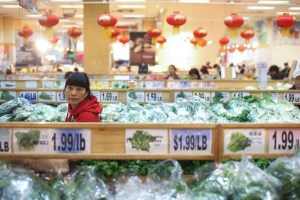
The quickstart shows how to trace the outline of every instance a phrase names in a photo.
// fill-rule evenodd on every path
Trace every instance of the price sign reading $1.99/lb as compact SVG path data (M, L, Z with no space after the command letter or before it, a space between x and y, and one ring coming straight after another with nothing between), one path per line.
M284 93L284 99L290 102L295 103L299 103L300 101L300 93Z
M212 142L211 129L171 129L170 146L170 153L175 154L197 154L201 153L202 154L211 154L212 150Z
M101 102L118 102L118 92L101 92Z
M269 153L294 153L295 149L299 148L300 142L300 129L269 129Z
M163 102L162 92L145 92L145 102L150 103L158 103Z
M91 152L91 137L90 130L88 129L52 129L50 130L49 131L50 135L49 142L50 145L49 150L50 153L84 153L86 154Z

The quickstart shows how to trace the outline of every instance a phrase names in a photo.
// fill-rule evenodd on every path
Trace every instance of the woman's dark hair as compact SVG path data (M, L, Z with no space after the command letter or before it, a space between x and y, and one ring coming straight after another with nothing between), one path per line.
M209 74L209 72L206 67L207 66L202 66L201 70L200 70L202 74Z
M277 73L279 72L279 67L277 65L273 65L269 68L269 72L273 72L273 71Z
M66 79L74 72L71 71L69 71L65 73L64 78L65 79Z
M178 69L173 65L168 66L174 68L175 71Z
M72 72L68 77L66 81L64 90L66 90L66 87L69 85L73 86L82 87L87 91L88 97L91 94L90 85L89 79L86 73L82 72Z
M194 68L190 69L189 73L190 77L192 74L196 74L198 78L196 79L201 79L200 73L199 72L197 68Z

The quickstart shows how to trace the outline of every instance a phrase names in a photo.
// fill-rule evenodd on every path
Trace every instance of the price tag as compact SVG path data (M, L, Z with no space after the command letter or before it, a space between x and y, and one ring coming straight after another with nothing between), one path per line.
M290 129L286 128L288 129L269 129L269 153L294 153L296 149L300 147L300 129Z
M200 154L198 153L205 154L211 154L212 152L212 134L211 129L171 129L170 146L170 153L173 154Z
M197 88L201 87L201 85L202 83L198 81L192 81L191 84L191 88Z
M200 87L203 88L209 88L207 89L215 88L215 82L205 81L203 82L201 82Z
M103 102L118 102L119 97L118 96L118 92L101 92L101 97L100 101Z
M16 82L14 81L3 81L2 83L2 87L5 88L16 88Z
M42 80L42 88L56 88L56 81Z
M266 95L270 95L272 99L278 99L278 93L276 92L262 92L261 94L261 98L262 98Z
M242 98L246 96L249 96L251 94L248 92L232 92L232 98Z
M193 97L195 97L196 96L201 98L208 102L210 102L211 101L210 92L193 92Z
M65 86L65 82L67 81L64 80L60 80L62 81L56 81L56 88L64 88Z
M26 81L25 84L26 86L24 87L29 88L37 88L37 81Z
M226 102L227 101L229 100L229 92L212 92L212 101L214 97L215 97L216 93L221 93L223 96L222 101Z
M56 92L56 101L59 102L67 102L67 100L65 96L65 93L63 92Z
M38 129L14 128L13 131L13 152L22 153L26 153L30 152L31 153L39 153L37 154L44 153L48 153L48 129Z
M192 92L185 92L181 91L179 92L175 92L174 97L175 101L177 98L182 98L190 100L192 100L192 96L193 96Z
M96 97L99 102L101 98L100 97L100 92L98 91L91 91L91 92L95 97L96 95Z
M107 81L105 82L101 82L102 88L105 89L109 88L109 82Z
M138 103L145 102L144 92L128 91L130 92L127 92L126 98L127 102L131 101L138 102Z
M180 88L191 88L191 82L189 81L181 81L180 84Z
M150 103L159 103L163 102L163 99L162 92L145 92L145 102Z
M38 94L37 91L21 91L20 93L20 97L24 98L31 102L37 102L37 98Z
M153 83L153 88L159 89L164 88L164 81L156 81L151 83Z
M14 98L16 98L16 91L12 91L2 90L4 91L0 91L0 100L2 100L6 101L10 100Z
M265 153L265 129L224 129L224 154L245 154L243 153L256 154Z
M1 128L0 131L0 154L3 153L11 153L11 133L10 129Z
M168 130L166 129L126 129L125 132L126 137L125 140L125 152L128 154L132 154L130 153L137 154L167 154L168 152Z
M90 129L49 129L49 153L75 153L90 154L91 152L91 136Z
M284 93L284 99L290 102L295 103L299 103L300 101L300 93Z
M167 81L167 87L170 88L180 88L180 82L176 81Z
M56 99L56 92L54 91L39 91L38 94L38 100L40 101L44 101L48 102L55 101Z

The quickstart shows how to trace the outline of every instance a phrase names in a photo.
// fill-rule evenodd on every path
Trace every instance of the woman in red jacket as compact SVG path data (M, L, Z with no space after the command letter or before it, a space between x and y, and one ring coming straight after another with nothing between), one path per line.
M99 115L102 111L102 107L95 96L91 94L90 85L89 79L86 73L82 72L74 72L67 78L64 91L66 98L68 102L68 110L66 118L66 122L100 122L100 118Z

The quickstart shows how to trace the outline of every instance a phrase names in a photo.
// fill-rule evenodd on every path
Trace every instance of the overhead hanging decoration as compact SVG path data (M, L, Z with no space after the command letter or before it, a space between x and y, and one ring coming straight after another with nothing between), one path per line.
M200 27L199 28L193 31L194 36L197 40L198 44L199 45L201 46L203 42L204 37L208 36L207 35L207 32L204 28Z
M197 38L192 38L190 41L190 43L194 45L195 49L197 46L198 42Z
M238 34L238 28L239 28L243 25L244 21L244 20L241 16L236 13L232 13L231 15L226 17L224 20L224 24L229 28L229 32L230 36L237 36Z
M282 15L277 17L275 21L277 26L279 26L281 29L281 33L283 37L289 37L290 35L290 29L294 26L296 22L296 18L293 16L289 15L289 13L283 13Z
M73 39L73 43L74 43L76 49L77 40L78 42L78 36L79 38L82 34L82 33L81 29L80 29L76 27L71 27L73 28L69 28L67 34L68 32L68 35Z
M226 46L229 42L229 39L225 37L222 37L219 41L219 42L221 46L220 50L221 48L221 52L225 52L226 50Z
M18 33L18 35L24 38L23 42L25 46L26 45L28 44L29 37L32 36L33 32L33 30L27 26L23 26L23 27Z
M54 36L49 39L49 40L53 47L57 44L60 39L58 36Z
M174 11L173 13L168 16L166 20L169 25L173 26L173 34L179 34L180 30L180 26L184 25L186 22L186 17L178 12L179 11Z
M111 32L110 41L111 43L116 42L117 38L121 33L121 32L118 28L114 27L111 28Z
M245 29L241 31L240 36L245 39L245 44L249 44L250 43L250 39L254 37L255 33L252 29Z
M231 45L228 49L228 51L232 53L235 52L236 48L235 45Z
M59 22L59 18L57 16L50 13L46 13L40 20L39 18L39 23L40 25L45 27L46 29L45 34L47 38L51 38L53 35L53 31L52 27L58 24Z
M152 38L152 44L156 44L157 40L157 39L161 34L161 30L157 28L151 28L153 29L149 29L147 32L147 35Z
M207 44L207 40L206 39L202 39L202 41L200 45L198 40L198 45L202 47L205 47Z
M157 43L161 44L160 45L160 48L162 48L164 43L168 40L163 36L161 34L157 39Z
M238 49L238 51L242 53L243 52L244 52L246 48L244 44L240 44L242 45L239 45L237 49Z
M104 27L105 31L105 35L108 37L111 37L112 35L112 27L115 26L118 20L116 17L111 14L106 14L108 13L104 14L103 14L98 17L98 21L97 21L100 26Z
M123 44L124 45L129 42L129 37L125 35L123 35L119 38L119 42Z

